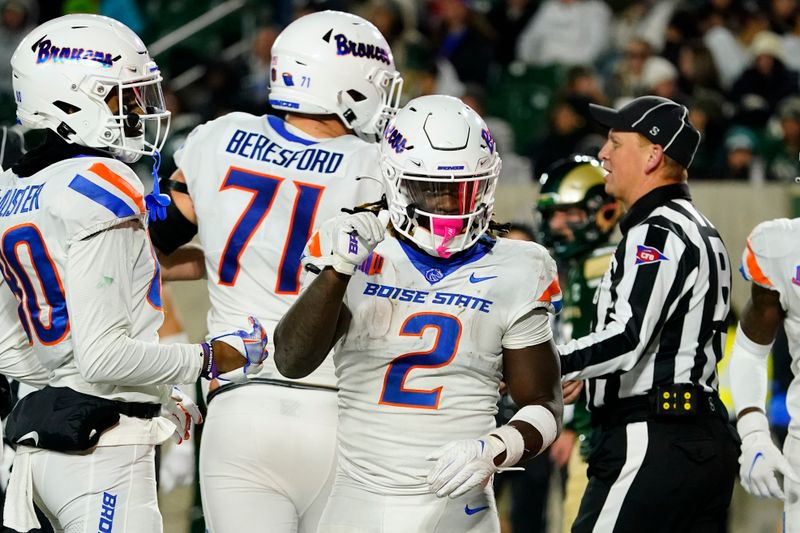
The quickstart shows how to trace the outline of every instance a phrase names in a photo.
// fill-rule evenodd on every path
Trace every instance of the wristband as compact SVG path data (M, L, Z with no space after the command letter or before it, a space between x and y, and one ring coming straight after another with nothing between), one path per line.
M537 451L536 456L552 444L558 436L559 430L558 424L553 414L548 409L541 405L528 405L521 408L511 419L511 421L521 421L531 425L539 432L542 438L543 444L541 449Z
M200 344L203 350L203 368L201 372L201 376L209 380L216 378L218 374L214 355L213 344L204 342Z

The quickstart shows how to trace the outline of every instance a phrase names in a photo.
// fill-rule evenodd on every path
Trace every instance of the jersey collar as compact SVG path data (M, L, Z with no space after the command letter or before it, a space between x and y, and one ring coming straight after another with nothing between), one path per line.
M653 210L665 204L671 200L684 199L691 201L691 196L689 190L688 185L684 183L677 183L659 187L647 193L634 203L620 221L620 230L624 236L630 229L645 220Z
M398 238L399 244L413 265L432 286L465 265L477 261L487 254L495 246L496 240L485 235L470 248L445 259L429 255L404 239Z
M289 141L307 146L315 145L318 141L298 136L287 129L287 123L278 117L272 115L268 115L267 118L269 124L275 132L285 139ZM297 129L289 125L288 126L293 128L291 129Z

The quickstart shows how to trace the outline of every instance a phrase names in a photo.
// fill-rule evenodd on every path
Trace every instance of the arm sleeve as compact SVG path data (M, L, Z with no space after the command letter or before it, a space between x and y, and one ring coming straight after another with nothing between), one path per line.
M17 380L36 388L41 388L47 384L49 377L49 372L40 363L33 350L20 321L17 309L18 302L4 280L0 279L0 331L0 374Z
M199 345L186 344L163 345L132 338L131 308L132 283L131 268L139 254L150 253L144 248L149 246L144 228L130 223L106 230L71 245L68 250L67 285L66 296L72 334L76 364L83 377L89 382L131 386L160 384L189 383L197 381L203 361ZM143 300L139 305L149 305Z
M678 299L695 284L699 257L695 245L683 241L675 234L659 226L644 224L631 229L619 247L624 247L624 253L611 278L611 303L605 314L605 319L592 333L559 346L562 374L567 380L595 378L630 370L639 360L656 337ZM648 254L641 260L640 256L644 251Z
M739 413L746 408L755 407L765 412L768 384L767 360L772 345L759 345L746 336L740 324L735 335L734 341L730 356L729 375L735 414Z

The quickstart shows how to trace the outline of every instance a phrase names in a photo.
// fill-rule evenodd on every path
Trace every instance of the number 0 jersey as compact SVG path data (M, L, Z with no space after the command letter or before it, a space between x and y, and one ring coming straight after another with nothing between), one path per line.
M22 179L9 170L0 175L0 270L18 302L16 317L3 314L2 318L16 318L18 324L4 322L3 328L19 328L19 322L39 361L50 373L50 386L67 386L87 394L126 401L160 403L168 399L168 387L159 384L191 382L199 375L202 359L198 345L158 346L157 330L162 322L160 273L155 255L143 226L145 210L141 183L132 170L122 163L110 158L81 156L60 161ZM135 228L114 228L127 221L135 222ZM2 289L0 297L9 298L9 291Z
M341 209L379 200L382 194L379 182L374 179L358 179L364 175L379 179L378 148L351 135L328 139L312 139L275 116L255 116L243 113L232 113L195 129L174 157L185 178L198 220L199 239L204 249L211 307L207 321L209 335L214 335L232 328L249 329L248 315L257 315L271 339L275 326L297 296L300 286L300 256L312 232L320 223L341 213ZM303 381L310 384L336 386L332 366L329 362ZM282 379L270 357L265 363L261 376Z
M790 430L794 435L800 435L800 239L800 218L793 219L778 219L764 222L755 227L751 233L744 251L740 270L746 280L751 281L767 289L779 292L781 305L786 313L783 324L787 335L789 349L792 357L791 368L794 376L787 393L787 409L791 417Z
M426 477L432 465L424 456L450 441L478 437L495 428L494 416L503 369L502 348L519 349L543 342L533 338L529 320L535 308L555 312L561 305L555 263L541 246L527 242L484 238L467 251L446 260L432 257L392 237L387 237L353 276L347 288L345 303L353 315L348 329L333 351L339 386L339 466L346 475L383 494L419 494L428 492Z

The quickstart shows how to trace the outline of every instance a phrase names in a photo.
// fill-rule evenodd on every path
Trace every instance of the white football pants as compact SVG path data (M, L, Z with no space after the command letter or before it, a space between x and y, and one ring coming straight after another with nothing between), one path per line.
M315 533L332 485L336 467L337 396L334 391L295 388L254 383L217 394L210 403L202 434L200 454L200 482L206 526L210 533Z
M434 494L410 495L382 495L367 491L362 485L340 473L336 477L331 495L320 522L318 533L407 533L411 532L438 533L500 533L500 526L491 482L484 488L476 488L458 498L438 498Z
M788 478L783 478L784 492L786 499L784 503L784 532L789 533L791 532L800 533L800 484L794 483ZM800 438L792 436L791 431L784 440L783 453L796 474L800 477Z
M162 519L157 502L153 445L121 445L96 447L90 454L70 454L44 450L30 454L34 500L50 521L56 533L95 533L102 532L125 533L159 533L163 531Z

